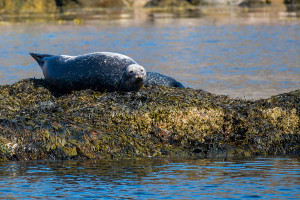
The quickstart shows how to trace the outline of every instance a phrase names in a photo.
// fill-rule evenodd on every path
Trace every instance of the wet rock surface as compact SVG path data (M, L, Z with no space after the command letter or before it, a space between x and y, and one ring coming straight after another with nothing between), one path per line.
M107 158L112 159L152 157L238 157L262 155L266 156L281 155L300 155L300 110L300 90L274 96L270 98L254 101L235 99L189 88L176 88L162 87L144 88L137 92L117 92L105 93L89 90L76 91L66 94L62 94L51 91L44 79L26 79L13 84L0 86L0 160L99 159Z

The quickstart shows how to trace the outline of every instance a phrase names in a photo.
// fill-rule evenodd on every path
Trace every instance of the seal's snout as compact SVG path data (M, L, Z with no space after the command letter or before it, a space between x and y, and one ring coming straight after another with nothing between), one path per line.
M145 78L141 75L137 75L135 76L136 82L142 82L144 79Z

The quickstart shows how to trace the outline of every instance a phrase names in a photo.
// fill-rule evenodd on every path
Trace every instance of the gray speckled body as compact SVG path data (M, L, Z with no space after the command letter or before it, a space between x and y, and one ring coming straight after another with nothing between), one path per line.
M147 72L147 77L144 84L146 88L147 87L160 86L164 86L175 87L184 88L184 86L179 82L175 80L175 79L165 75L159 73L153 72Z
M120 54L108 52L96 52L88 54L76 56L59 55L59 56L44 54L30 53L31 56L37 61L41 68L47 82L56 89L67 91L85 89L93 89L101 91L137 91L143 86L146 76L146 72L144 68L136 63L135 61L127 56Z

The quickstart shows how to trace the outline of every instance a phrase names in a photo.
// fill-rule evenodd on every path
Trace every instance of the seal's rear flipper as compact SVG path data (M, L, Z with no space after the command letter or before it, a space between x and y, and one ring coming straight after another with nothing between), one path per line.
M55 55L45 54L41 54L30 52L29 53L37 62L41 61L39 60L46 57L51 57Z
M44 58L48 57L52 57L55 55L45 54L41 54L29 52L30 55L37 61L41 68L43 68L44 62L45 64Z

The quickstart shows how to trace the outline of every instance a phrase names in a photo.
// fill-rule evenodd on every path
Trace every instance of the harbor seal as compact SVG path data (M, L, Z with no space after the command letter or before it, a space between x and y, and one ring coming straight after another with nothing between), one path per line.
M175 79L165 75L159 73L153 72L148 72L146 73L147 77L144 84L145 87L161 86L165 86L174 87L184 88L184 86L179 82L175 80Z
M62 91L66 91L86 89L92 89L102 91L124 91L126 92L139 90L144 84L146 77L146 70L129 57L121 54L108 52L97 52L76 56L43 54L33 53L29 54L35 59L42 69L45 79L51 87Z

